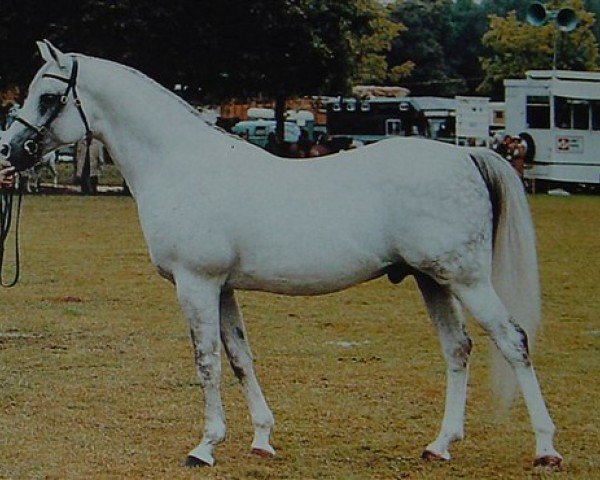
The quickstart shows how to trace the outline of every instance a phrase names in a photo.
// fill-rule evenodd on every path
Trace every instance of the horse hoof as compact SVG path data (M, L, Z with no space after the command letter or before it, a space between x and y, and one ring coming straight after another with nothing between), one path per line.
M550 455L546 455L548 456L544 456L536 458L534 462L534 467L541 467L546 468L550 470L559 470L561 465L562 459L561 457Z
M190 455L186 457L186 458L182 464L182 466L189 468L209 467L212 466L212 465L200 459Z
M271 452L264 449L254 447L254 448L251 449L251 455L254 455L263 458L271 458L275 456L275 454Z
M448 459L441 455L433 452L429 450L424 450L421 456L421 459L426 462L428 462L447 461Z

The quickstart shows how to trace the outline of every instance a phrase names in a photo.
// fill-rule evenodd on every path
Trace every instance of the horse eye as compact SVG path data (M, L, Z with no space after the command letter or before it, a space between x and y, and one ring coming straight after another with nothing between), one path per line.
M60 99L60 95L52 94L44 94L40 96L40 112L43 116L48 110L50 108L58 103Z
M55 94L42 94L40 98L40 103L42 104L49 105L54 104L58 102L60 96Z

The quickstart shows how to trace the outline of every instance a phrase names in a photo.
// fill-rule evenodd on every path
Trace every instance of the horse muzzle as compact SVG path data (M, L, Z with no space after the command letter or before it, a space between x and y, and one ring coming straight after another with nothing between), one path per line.
M15 167L16 171L22 171L31 167L39 161L41 149L40 143L34 139L29 138L25 140L20 146L16 146L10 143L4 143L0 144L0 162L3 167Z

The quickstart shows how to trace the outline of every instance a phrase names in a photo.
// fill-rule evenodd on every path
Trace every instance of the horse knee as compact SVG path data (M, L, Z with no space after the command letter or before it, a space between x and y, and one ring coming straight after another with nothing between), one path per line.
M468 307L474 317L494 342L508 362L514 366L522 364L530 366L528 337L526 333L510 314L492 288L488 287L476 289L469 288L456 290L457 297Z
M220 346L217 341L208 347L204 346L197 341L197 336L192 329L190 332L195 355L195 363L199 379L202 387L204 388L210 386L218 385L220 377L220 369L221 365Z

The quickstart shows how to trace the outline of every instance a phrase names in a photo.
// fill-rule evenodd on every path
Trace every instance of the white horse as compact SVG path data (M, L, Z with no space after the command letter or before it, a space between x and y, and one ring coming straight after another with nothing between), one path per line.
M39 163L26 170L27 177L26 182L26 188L27 192L32 193L39 191L44 169L48 170L52 177L54 187L58 186L58 172L56 166L56 155L54 151L45 155Z
M554 426L549 415L531 363L526 329L531 336L539 319L539 294L534 234L526 199L519 179L507 163L489 151L464 149L421 139L397 139L316 160L285 160L277 157L204 124L188 104L137 71L119 64L77 54L64 54L47 42L38 44L45 63L32 82L19 118L2 137L0 153L20 170L31 164L32 152L45 151L76 141L86 132L105 143L133 192L152 261L162 275L174 283L179 301L189 323L197 370L204 395L204 432L200 443L187 456L187 465L214 465L214 448L224 440L226 430L220 391L221 346L225 351L246 396L254 428L252 453L268 456L276 454L268 441L274 421L255 375L243 321L234 294L236 289L256 290L295 295L315 295L333 292L385 275L396 283L409 274L415 276L437 330L447 365L446 407L438 437L425 448L424 459L449 459L449 443L462 438L467 381L467 362L472 345L466 331L460 305L465 306L493 340L510 368L495 373L501 381L508 370L515 373L528 409L536 439L536 464L558 467L562 458L553 446ZM173 189L170 179L176 171L181 185Z

